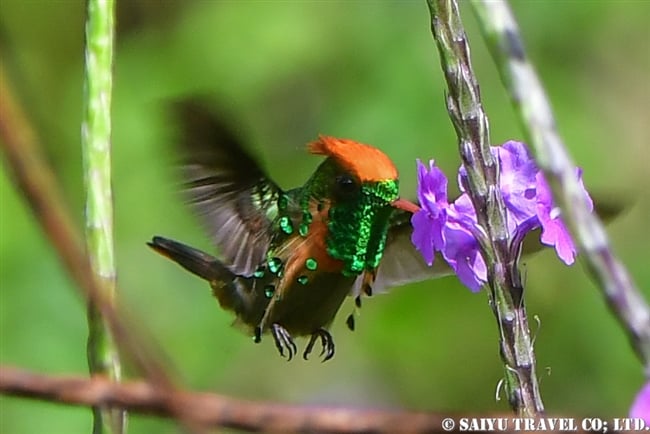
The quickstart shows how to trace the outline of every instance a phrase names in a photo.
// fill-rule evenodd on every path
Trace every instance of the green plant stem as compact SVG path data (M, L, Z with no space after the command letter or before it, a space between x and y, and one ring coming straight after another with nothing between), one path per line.
M73 286L84 298L96 306L109 326L117 344L121 346L125 355L129 357L135 369L143 373L151 386L155 388L172 412L190 432L203 432L194 422L190 416L177 409L174 399L178 389L172 377L168 374L165 362L169 363L161 349L156 346L153 337L136 327L137 322L122 308L118 311L111 298L106 294L97 276L92 270L87 256L84 251L81 235L75 226L56 177L44 158L41 145L18 100L14 98L11 83L0 62L0 149L5 157L7 172L31 210L32 214L56 252L63 266L77 285ZM106 402L100 399L96 402Z
M443 70L448 87L447 108L458 137L460 154L467 173L467 191L477 212L478 227L476 232L488 270L489 301L496 318L499 331L500 352L504 367L504 385L510 405L521 416L532 417L537 416L544 411L535 371L535 359L523 297L523 288L517 264L517 257L509 249L509 235L506 223L505 208L498 184L498 162L490 151L488 121L482 107L478 85L471 66L468 42L455 0L428 0L432 23L432 31L437 44Z
M526 55L521 37L514 18L507 3L499 1L473 0L474 10L493 58L499 69L501 77L522 124L526 140L532 145L536 152L538 165L542 168L552 188L554 198L560 205L564 219L578 243L590 273L598 284L610 308L628 334L633 347L644 366L646 377L650 377L650 311L648 305L625 268L616 257L611 249L605 229L596 215L590 211L575 173L575 166L556 128L556 124L549 101L533 67Z
M111 112L113 48L114 30L114 0L87 0L84 106L82 129L82 146L86 200L85 214L87 251L92 269L101 285L108 300L113 300L115 293L115 271L113 237L113 214L111 180ZM88 319L89 333L87 347L89 368L92 375L102 375L119 382L121 375L118 353L111 334L98 306L91 301L88 305ZM120 434L124 432L126 416L122 410L94 407L93 434L105 433Z

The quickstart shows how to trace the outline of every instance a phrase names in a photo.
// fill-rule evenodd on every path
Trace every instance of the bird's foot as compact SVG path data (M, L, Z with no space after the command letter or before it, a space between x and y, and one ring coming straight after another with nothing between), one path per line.
M333 357L335 352L335 348L333 339L330 333L323 329L319 329L312 333L312 334L303 354L303 358L307 360L318 338L320 338L321 342L322 349L320 355L321 356L325 355L323 362L327 361Z
M287 330L280 325L274 322L271 327L271 331L275 342L276 347L282 357L285 357L285 349L287 353L287 361L290 361L297 352L297 348L291 336Z

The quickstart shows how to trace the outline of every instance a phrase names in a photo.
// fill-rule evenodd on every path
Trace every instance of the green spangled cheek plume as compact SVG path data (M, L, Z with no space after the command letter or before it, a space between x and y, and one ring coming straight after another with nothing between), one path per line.
M329 255L344 262L342 273L346 276L355 276L360 274L365 270L373 270L378 266L383 254L391 216L393 209L389 204L398 198L399 185L397 180L386 180L384 181L365 183L361 187L358 201L343 202L332 207L329 214L327 248Z

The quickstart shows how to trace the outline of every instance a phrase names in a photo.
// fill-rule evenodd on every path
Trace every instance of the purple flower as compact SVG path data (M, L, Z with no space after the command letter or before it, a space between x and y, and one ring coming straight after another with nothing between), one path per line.
M500 180L499 185L508 214L508 229L512 233L514 229L536 214L536 203L535 199L537 182L536 175L539 171L527 148L522 142L509 141L500 147L493 147L492 152L499 158L500 166Z
M418 197L422 208L412 218L413 229L412 241L429 265L433 263L435 252L439 252L454 270L461 281L473 291L477 291L487 280L487 267L481 255L479 245L474 235L477 225L476 213L464 188L466 172L463 166L459 167L458 182L463 194L450 205L447 199L447 177L430 161L428 170L418 159ZM554 246L561 260L567 264L575 262L576 248L560 216L559 208L553 203L550 189L542 173L536 165L526 145L520 142L510 141L501 146L492 148L493 154L499 159L500 169L499 187L505 204L508 229L513 242L521 242L527 232L542 227L541 243ZM577 169L576 175L580 181L585 198L593 209L593 205L582 183L581 170Z
M436 167L433 159L429 163L430 168L429 172L421 161L417 159L418 181L418 198L422 209L414 214L412 218L413 229L412 242L420 252L428 265L432 266L436 251L440 251L444 245L442 234L442 230L446 222L446 211L449 206L447 199L447 179L442 171Z
M472 203L467 194L463 194L450 206L448 222L443 231L445 244L442 250L442 255L455 272L462 283L473 291L478 291L487 280L487 268L480 251L478 243L472 232L472 228L478 224Z
M478 291L486 279L486 268L476 240L471 231L472 226L476 226L476 219L472 205L467 195L463 195L451 206L447 200L447 179L443 172L435 166L434 161L429 161L429 171L422 162L417 160L418 174L418 197L422 208L412 216L413 231L411 239L413 243L420 252L428 265L432 265L436 250L440 252L462 282L473 291Z
M536 175L540 172L529 152L525 144L514 141L509 141L501 146L491 148L492 154L499 159L500 173L499 187L506 206L508 229L511 234L526 221L536 217L536 194L537 182ZM459 169L459 183L461 191L465 192L463 179L467 176L463 165ZM530 225L529 221L526 226Z
M557 254L559 258L569 266L575 261L576 249L574 243L564 223L560 217L560 209L553 204L550 188L542 172L540 170L537 174L537 194L536 215L542 228L541 241L544 244L554 246ZM576 168L576 175L584 192L585 200L587 200L589 205L589 209L593 211L593 202L584 188L582 181L582 169Z
M639 418L645 421L646 426L650 426L650 382L647 382L637 395L631 408L629 414L629 418Z

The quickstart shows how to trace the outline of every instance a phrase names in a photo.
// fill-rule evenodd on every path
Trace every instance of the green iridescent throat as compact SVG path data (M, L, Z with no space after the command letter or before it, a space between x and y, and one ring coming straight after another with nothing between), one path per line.
M344 262L342 273L347 276L353 276L361 274L365 270L371 270L377 267L382 257L386 242L386 238L393 209L390 203L398 198L398 180L385 180L381 181L362 183L358 198L353 201L338 203L330 208L329 215L327 249L329 255Z

